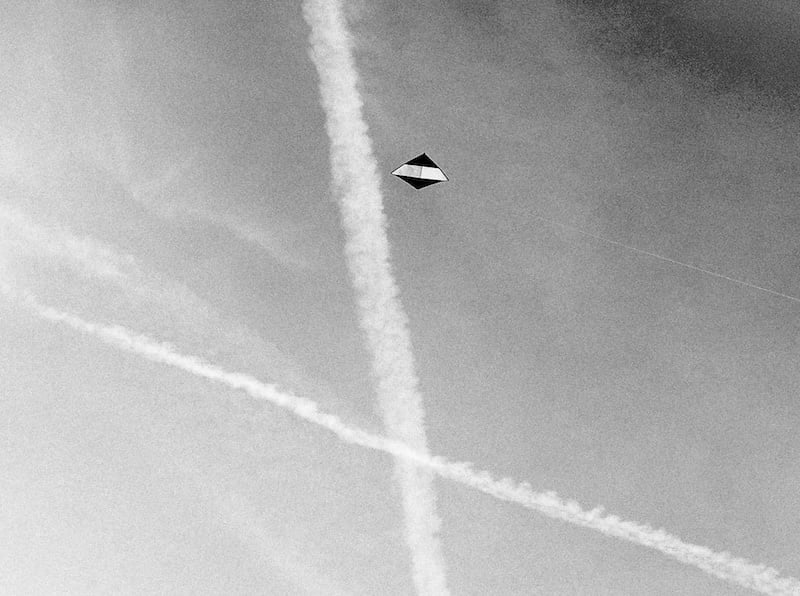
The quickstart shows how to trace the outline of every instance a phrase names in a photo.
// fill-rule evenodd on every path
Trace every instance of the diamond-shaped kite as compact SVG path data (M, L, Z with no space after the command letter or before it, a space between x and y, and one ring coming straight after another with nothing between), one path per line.
M444 172L424 153L401 165L391 173L418 189L440 182L449 180Z

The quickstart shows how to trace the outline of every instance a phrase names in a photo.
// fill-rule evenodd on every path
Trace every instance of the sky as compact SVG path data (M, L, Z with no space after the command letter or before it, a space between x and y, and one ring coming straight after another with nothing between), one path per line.
M767 0L466 2L344 2L387 228L391 270L407 325L430 453L465 462L641 523L663 528L685 540L800 576L798 424L797 301L637 252L615 242L800 299L798 228L800 8ZM311 400L349 425L380 435L386 431L373 374L374 353L364 334L342 226L319 70L309 55L310 28L299 2L225 3L18 2L5 12L0 49L0 280L48 305L101 325L118 325ZM267 403L49 321L9 297L0 300L0 496L0 592L19 594L412 594L416 591L402 492L388 455L360 448ZM537 514L444 478L433 484L445 578L451 594L752 594L655 551ZM423 150L442 167L450 181L417 191L388 173Z

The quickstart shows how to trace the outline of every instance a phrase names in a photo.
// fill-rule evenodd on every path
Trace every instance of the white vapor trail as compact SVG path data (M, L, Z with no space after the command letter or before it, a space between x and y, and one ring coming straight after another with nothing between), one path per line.
M247 374L227 371L198 357L180 354L169 345L158 342L120 326L109 326L86 321L74 315L40 304L32 296L24 296L20 299L39 317L49 321L66 325L82 333L95 337L112 346L143 357L151 361L171 366L189 373L246 393L255 399L267 401L291 412L303 419L328 430L347 443L386 453L415 465L422 466L443 477L460 483L502 500L510 502L559 520L658 551L680 562L697 568L714 577L772 596L800 596L800 579L782 575L775 569L702 546L685 542L661 529L655 529L645 524L624 520L615 515L605 514L600 507L587 511L574 501L563 499L553 492L535 492L528 483L506 478L497 480L489 472L475 469L468 463L453 461L421 452L395 439L382 437L348 425L336 416L321 412L314 401L277 390L275 385L264 383ZM0 289L13 298L19 296L0 282Z
M321 99L326 116L326 126L331 145L330 155L334 187L339 199L342 221L346 236L346 258L358 300L360 324L365 333L372 357L372 370L377 382L378 400L388 436L408 445L419 453L427 454L423 407L413 360L407 319L398 297L398 291L391 269L377 165L361 110L362 102L358 89L358 75L353 56L352 45L339 0L307 0L303 7L305 18L310 27L310 55L319 74ZM441 523L437 513L432 473L406 458L396 461L395 475L402 493L406 540L411 554L414 581L418 594L441 596L448 594L445 569L438 533Z

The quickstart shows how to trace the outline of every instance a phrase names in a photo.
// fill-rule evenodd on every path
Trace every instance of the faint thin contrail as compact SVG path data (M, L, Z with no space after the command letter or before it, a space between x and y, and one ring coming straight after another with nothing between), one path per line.
M354 61L351 41L339 0L307 0L303 6L304 16L310 27L310 55L319 75L321 96L331 148L330 155L334 188L338 198L346 240L346 256L351 278L357 294L360 324L365 333L372 358L372 370L377 382L378 399L387 433L390 437L409 445L422 454L427 453L423 406L413 362L407 319L398 297L398 290L391 269L385 219L376 162L361 110L362 102L358 89L358 74ZM427 596L442 596L448 594L444 561L438 536L441 523L437 513L432 473L407 459L396 461L395 475L402 493L406 540L411 554L414 581L418 593Z
M551 219L539 216L532 216L533 219L537 219L558 227L595 239L608 244L616 246L666 262L718 278L753 289L796 302L800 304L800 298L719 273L714 271L651 252L583 230L577 227L559 222Z
M167 365L246 393L255 399L264 400L289 411L301 418L328 430L347 443L386 453L419 466L423 466L442 477L455 481L495 497L560 520L658 551L684 564L695 567L714 577L772 596L800 596L800 580L780 574L776 569L733 556L726 552L715 552L707 547L685 542L661 529L654 529L648 525L621 519L617 516L604 514L602 508L584 510L577 502L563 499L553 492L535 492L529 484L508 478L497 480L487 471L475 470L470 463L459 462L421 452L395 439L382 437L348 425L336 416L321 412L314 401L277 390L275 385L264 383L247 374L227 371L198 357L180 354L170 345L157 342L120 326L109 326L86 321L76 316L39 303L30 294L20 297L0 281L0 290L10 297L20 300L38 316L49 321L66 325L82 333L95 337L112 346L143 357L151 361Z

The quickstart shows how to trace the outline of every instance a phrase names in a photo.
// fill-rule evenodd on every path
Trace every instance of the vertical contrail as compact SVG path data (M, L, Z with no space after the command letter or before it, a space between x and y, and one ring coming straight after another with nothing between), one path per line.
M362 101L357 87L358 75L353 56L351 42L339 0L308 0L303 4L304 16L310 27L310 55L318 71L322 103L326 116L326 126L331 145L330 154L334 187L339 199L342 220L346 235L346 253L349 270L357 295L360 319L371 352L373 373L376 379L378 398L388 435L422 453L427 453L422 403L413 361L407 319L398 298L398 290L391 271L386 226L376 162L361 109ZM428 595L448 594L444 562L438 535L440 521L437 514L431 473L407 460L397 460L395 473L401 490L404 507L406 539L411 552L414 580L418 593Z
M40 304L30 295L20 295L0 280L0 290L10 298L20 300L40 318L68 326L82 333L93 336L110 345L152 361L180 369L188 373L244 392L256 399L267 401L333 433L344 442L389 454L404 461L428 468L434 473L492 496L553 518L657 551L684 564L697 568L712 576L761 593L776 596L800 596L800 581L794 577L782 576L776 569L722 552L716 552L706 547L686 542L662 529L654 529L648 525L622 519L615 515L605 514L601 507L586 511L577 502L563 499L553 492L535 492L529 484L508 478L497 480L487 471L475 470L470 463L459 462L421 452L397 440L378 436L346 424L337 416L321 412L314 401L287 393L246 374L227 371L200 358L178 353L170 345L157 342L120 326L108 326L86 321L74 315Z

